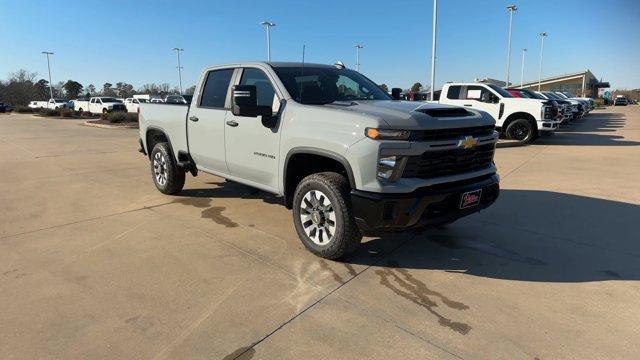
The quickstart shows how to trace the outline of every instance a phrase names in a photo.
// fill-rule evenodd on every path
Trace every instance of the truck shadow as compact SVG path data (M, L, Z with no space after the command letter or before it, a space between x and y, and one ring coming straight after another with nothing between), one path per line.
M593 113L587 117L562 126L554 135L548 137L544 136L537 139L533 145L578 145L601 146L639 146L640 142L627 140L621 135L609 134L625 127L626 119L623 114L617 113Z
M189 189L185 189L173 196L191 198L230 198L253 199L257 199L269 204L284 205L284 198L279 196L238 183L227 180L221 179L217 182L209 182L205 183L216 187L209 188Z
M640 217L640 205L545 191L513 190L503 190L500 198L495 205L480 213L441 229L430 229L418 232L410 241L402 241L397 233L376 237L364 243L356 253L341 259L345 263L381 266L390 269L430 269L498 279L543 282L582 282L616 280L640 280L640 244L636 223ZM397 249L388 254L384 253L395 245Z

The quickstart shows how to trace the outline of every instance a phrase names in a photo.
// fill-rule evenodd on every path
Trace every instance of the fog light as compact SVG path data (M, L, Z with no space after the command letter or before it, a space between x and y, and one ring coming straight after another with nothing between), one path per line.
M384 180L391 181L396 181L402 174L403 169L406 162L406 157L393 155L391 156L380 156L377 169L377 177Z

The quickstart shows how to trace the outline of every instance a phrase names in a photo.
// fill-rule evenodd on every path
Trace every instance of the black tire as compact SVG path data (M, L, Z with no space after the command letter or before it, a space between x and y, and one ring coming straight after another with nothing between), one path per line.
M534 126L529 120L525 119L516 119L508 124L505 133L507 139L514 140L518 141L522 143L529 143L537 137L537 130Z
M103 109L102 112L104 114L105 114L109 111L107 109Z
M346 178L338 173L328 172L311 174L303 179L296 188L293 201L293 220L296 231L303 245L311 252L320 257L331 260L339 258L348 253L355 251L360 243L362 236L354 221L350 200L350 187ZM303 202L305 195L314 190L326 195L335 218L334 232L325 244L317 244L306 234L301 217L303 210ZM319 238L322 239L322 233Z
M185 182L185 171L177 166L175 159L174 159L169 146L167 142L160 142L155 145L152 151L150 161L150 168L153 181L158 190L163 193L168 195L177 193L182 190ZM156 169L161 174L160 178L156 173ZM155 168L159 165L158 169Z
M84 111L82 110L84 109L80 108L77 110L81 113Z

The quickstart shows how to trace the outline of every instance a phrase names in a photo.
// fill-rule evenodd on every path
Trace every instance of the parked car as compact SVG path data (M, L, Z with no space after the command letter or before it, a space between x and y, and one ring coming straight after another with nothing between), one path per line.
M60 109L65 108L67 107L67 103L68 101L64 99L49 99L47 103L46 108L51 109Z
M594 109L595 105L594 101L592 98L586 97L577 97L572 94L568 92L554 92L558 95L567 99L572 99L579 100L585 102L588 106L587 112L589 112Z
M127 112L138 112L139 106L141 103L145 103L149 101L145 98L127 98L124 103L127 110Z
M160 98L153 98L148 102L153 103L164 103L164 100Z
M202 171L282 196L287 207L293 210L293 223L300 240L308 250L324 258L334 259L356 249L363 234L385 230L396 231L428 225L446 224L487 207L498 198L499 182L493 157L498 135L494 130L495 121L486 112L437 104L396 101L362 74L339 65L334 66L318 64L247 62L212 67L204 70L197 85L194 101L187 106L146 103L140 104L140 151L149 157L151 174L155 186L161 193L174 194L183 189L186 171L195 175Z
M626 106L628 105L628 101L626 97L622 96L618 97L616 97L614 102L614 106Z
M47 106L47 101L31 101L28 105L29 108L35 109L42 108L46 108Z
M88 111L93 114L99 114L111 112L123 111L123 112L127 111L126 105L120 102L116 99L112 97L91 97L88 101L86 98L82 99L78 99L74 100L74 104L75 110L82 111L80 112Z
M170 104L190 104L193 96L191 95L169 95L165 98L164 102Z
M524 143L528 143L534 140L541 134L551 134L557 129L560 122L557 118L557 108L550 101L530 98L515 98L507 91L493 84L481 83L447 83L443 87L438 103L465 107L487 112L495 119L497 129L507 138Z
M569 101L571 105L572 116L572 120L576 120L582 118L586 112L585 113L583 105L580 101L573 99L566 99L566 101ZM541 96L546 99L553 100L560 100L561 98L557 95L550 92L536 91L535 93Z
M557 108L557 119L562 123L568 122L572 119L572 115L571 106L570 102L562 100L550 100ZM512 96L522 98L528 98L533 99L546 100L545 98L534 92L526 89L509 88L505 90L507 90Z
M13 111L14 107L8 103L0 102L0 113L10 112Z

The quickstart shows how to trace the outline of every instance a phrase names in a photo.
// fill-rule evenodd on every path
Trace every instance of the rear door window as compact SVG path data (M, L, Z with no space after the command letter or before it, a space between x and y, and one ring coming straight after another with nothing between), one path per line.
M447 93L447 98L450 99L460 99L460 96L461 86L450 86Z
M225 69L223 70L214 70L209 72L206 79L200 103L200 107L219 108L224 108L232 75L233 75L234 69Z

